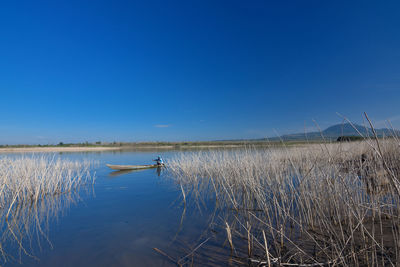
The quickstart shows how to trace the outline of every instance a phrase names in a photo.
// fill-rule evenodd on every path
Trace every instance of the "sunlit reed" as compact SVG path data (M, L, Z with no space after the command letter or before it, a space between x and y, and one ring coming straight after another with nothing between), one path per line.
M35 243L41 248L41 240L45 240L47 244L52 246L47 234L49 221L56 218L72 204L79 200L79 190L82 185L93 185L95 177L91 170L93 162L85 161L74 161L53 156L34 156L4 156L0 158L0 256L0 263L10 261L21 260L24 255L37 259L31 246ZM91 186L84 187L90 190Z
M216 198L221 214L225 215L220 227L226 232L230 247L235 246L239 258L247 258L250 263L268 265L274 264L287 265L346 265L350 266L359 265L365 266L392 265L400 261L399 200L400 147L397 138L386 140L368 139L362 142L305 145L296 147L267 149L251 148L236 150L204 151L180 154L168 162L169 170L175 180L185 187L186 197L190 194L196 197L211 197ZM237 246L247 247L241 254ZM237 244L245 241L246 244Z

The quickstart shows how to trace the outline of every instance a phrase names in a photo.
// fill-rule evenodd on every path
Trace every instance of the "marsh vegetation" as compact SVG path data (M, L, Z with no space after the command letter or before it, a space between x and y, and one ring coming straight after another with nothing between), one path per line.
M0 253L1 265L9 261L16 261L21 262L23 255L37 259L32 248L34 242L40 249L42 240L46 245L51 246L51 242L48 238L47 231L49 223L60 215L67 208L79 198L79 191L82 185L93 185L95 177L90 171L92 163L88 161L75 161L48 156L5 156L0 158Z
M348 143L314 144L286 148L264 149L248 147L240 150L224 150L185 152L178 154L168 162L169 173L182 187L185 202L193 199L199 206L206 200L215 200L215 207L219 212L217 226L226 233L225 246L231 250L231 255L227 261L258 266L379 266L396 265L400 260L400 234L399 230L400 216L399 194L400 190L400 144L397 138L382 140L368 138L364 141Z

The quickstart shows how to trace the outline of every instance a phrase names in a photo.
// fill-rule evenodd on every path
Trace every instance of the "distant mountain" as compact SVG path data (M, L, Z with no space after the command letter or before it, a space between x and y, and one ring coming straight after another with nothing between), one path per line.
M360 125L355 124L351 125L350 123L344 123L331 126L321 132L317 132L299 133L283 135L279 137L269 138L267 139L272 141L281 140L287 141L304 140L320 140L324 138L329 140L336 139L340 136L360 136L360 132L364 136L372 136L373 132L371 128ZM400 131L386 128L379 129L374 129L379 137L389 137L395 135L400 137Z

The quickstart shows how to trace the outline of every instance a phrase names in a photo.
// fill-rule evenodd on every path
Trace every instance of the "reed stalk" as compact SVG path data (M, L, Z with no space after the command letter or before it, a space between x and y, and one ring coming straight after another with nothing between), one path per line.
M205 198L217 198L223 225L227 232L229 241L229 233L241 234L247 242L247 252L241 257L257 257L270 265L277 259L280 265L316 266L322 264L328 265L361 266L390 265L400 262L398 226L400 222L399 188L400 160L400 145L397 138L382 140L375 137L364 141L345 143L312 144L285 148L259 148L249 147L233 150L214 150L194 152L184 152L169 160L168 170L173 178L184 188L186 202L189 195Z
M36 240L40 249L41 246L40 239L44 239L51 246L47 233L50 220L58 217L62 212L79 199L79 190L82 185L91 185L95 182L95 177L91 172L91 167L94 162L84 161L75 161L48 156L6 156L0 157L0 250L3 260L0 265L15 257L16 251L6 251L13 243L17 244L20 263L23 255L30 257L36 258L31 250L32 240Z

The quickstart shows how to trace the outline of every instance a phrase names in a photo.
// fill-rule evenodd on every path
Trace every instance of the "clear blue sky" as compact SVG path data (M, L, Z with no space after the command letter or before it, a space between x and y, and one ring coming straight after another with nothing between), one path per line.
M400 1L394 1L183 1L38 1L18 1L6 0L0 2L0 144L78 142L86 141L204 140L274 136L276 131L280 134L303 131L304 126L311 127L313 118L324 128L341 121L338 112L359 123L365 110L380 127L385 119L390 119L396 127L400 127Z

